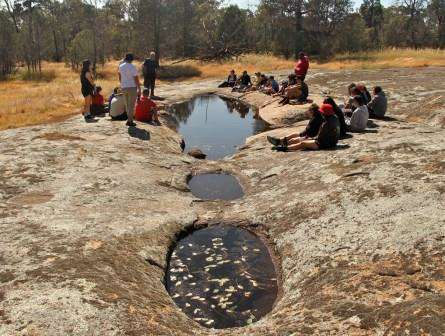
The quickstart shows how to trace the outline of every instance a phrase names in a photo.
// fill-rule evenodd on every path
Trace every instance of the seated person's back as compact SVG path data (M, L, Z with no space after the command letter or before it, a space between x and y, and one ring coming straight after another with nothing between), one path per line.
M385 116L387 109L387 100L386 96L381 87L377 86L376 86L373 91L374 95L371 101L367 104L369 111L370 116L377 118L381 118Z
M340 136L339 131L339 121L332 106L328 104L323 104L320 109L324 119L324 121L321 126L318 134L315 140L320 150L321 149L326 149L335 147L337 144Z
M110 103L110 109L109 114L112 119L116 119L125 120L126 115L125 104L125 98L123 94L116 94Z
M347 119L346 122L348 126L350 131L360 132L366 129L369 116L368 108L364 103L362 96L355 96L352 102L355 108L352 114L351 118Z

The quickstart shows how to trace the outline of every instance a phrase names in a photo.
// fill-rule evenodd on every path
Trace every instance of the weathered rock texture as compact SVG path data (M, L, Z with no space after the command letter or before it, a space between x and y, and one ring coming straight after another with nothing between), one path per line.
M338 149L330 151L289 153L272 152L263 135L252 137L238 153L219 162L198 161L180 152L180 136L169 128L138 124L138 128L128 129L121 123L102 119L96 123L86 124L78 117L59 124L4 131L0 135L0 335L426 335L445 335L445 188L443 79L444 69L423 69L322 73L315 73L310 80L312 92L330 91L339 96L349 82L363 80L369 86L376 82L388 88L394 120L376 121L368 131L342 141ZM249 226L269 241L281 261L282 293L272 312L260 321L244 328L215 331L200 327L177 309L164 288L163 280L167 251L176 234L187 226L221 222ZM186 179L191 172L221 170L233 172L245 186L246 197L234 202L197 202L187 190ZM212 81L196 87L184 85L179 93L166 85L161 93L169 96L168 103L186 99L194 94L211 90ZM242 98L259 108L268 98L255 93ZM271 134L282 134L302 128L301 123L273 130ZM289 124L278 114L275 119L278 126Z

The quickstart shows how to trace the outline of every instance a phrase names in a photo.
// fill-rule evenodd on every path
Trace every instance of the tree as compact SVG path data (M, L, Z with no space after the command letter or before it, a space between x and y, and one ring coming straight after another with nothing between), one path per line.
M428 7L428 10L436 27L437 35L437 45L441 48L445 48L445 0L432 0Z
M380 37L383 25L384 19L383 11L383 7L380 0L364 0L359 10L360 14L365 22L367 28L371 30L371 34L370 38L373 43L372 44L375 48L379 48L381 45L381 39Z

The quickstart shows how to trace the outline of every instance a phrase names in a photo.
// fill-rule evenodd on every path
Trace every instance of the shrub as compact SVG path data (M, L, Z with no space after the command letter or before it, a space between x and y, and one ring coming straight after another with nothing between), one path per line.
M19 79L26 81L46 82L50 82L54 80L56 77L56 72L53 70L45 70L41 72L37 72L25 71L19 74Z
M198 77L201 75L201 71L196 67L192 65L165 65L160 68L158 76L159 76L159 79L168 80L172 80L180 78L185 78Z

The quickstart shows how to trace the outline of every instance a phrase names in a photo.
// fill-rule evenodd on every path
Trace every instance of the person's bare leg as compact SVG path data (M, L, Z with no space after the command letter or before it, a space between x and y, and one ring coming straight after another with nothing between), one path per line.
M86 97L85 98L85 99L83 111L83 115L89 115L90 113L91 106L92 102L92 96L90 95Z
M287 143L288 148L289 146L298 144L306 140L304 139L306 138L297 137L295 138L289 139L288 138Z
M315 140L306 140L290 146L287 147L288 152L289 151L295 151L307 149L316 150L320 149L315 141Z

